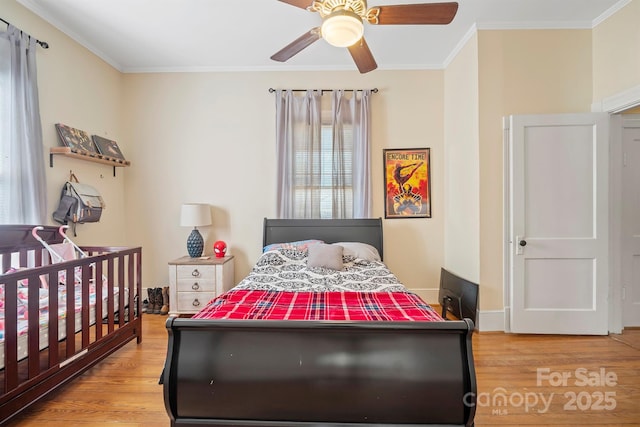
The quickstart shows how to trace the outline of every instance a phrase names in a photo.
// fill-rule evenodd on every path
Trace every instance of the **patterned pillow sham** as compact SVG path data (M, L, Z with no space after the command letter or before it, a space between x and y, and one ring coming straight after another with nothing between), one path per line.
M263 247L263 253L271 250L280 249L294 249L299 251L306 252L310 245L325 243L321 240L311 239L303 240L291 242L275 243Z

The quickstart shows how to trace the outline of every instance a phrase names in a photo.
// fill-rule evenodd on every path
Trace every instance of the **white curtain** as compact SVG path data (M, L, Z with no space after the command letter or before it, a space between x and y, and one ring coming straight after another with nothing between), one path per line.
M36 57L37 40L9 24L7 32L0 32L0 223L9 224L45 224L47 215L45 165L37 86Z
M277 214L278 218L318 218L320 207L320 198L318 193L320 176L319 169L321 165L318 158L321 148L321 92L310 90L305 92L304 96L296 96L293 90L276 90L276 124L278 169L277 174Z
M334 203L334 218L370 218L372 201L371 191L370 132L370 104L371 90L354 91L350 97L346 96L343 90L333 91L332 107L333 115L332 119L333 126L334 162L335 182L341 184L335 186ZM346 200L352 207L350 216L346 210L345 199L345 191L347 187L351 187L352 200ZM343 154L350 154L351 158L345 158ZM352 182L344 182L346 178ZM339 178L340 173L344 179Z
M370 216L371 210L369 104L371 90L356 91L348 96L343 90L333 91L331 98L331 110L324 115L322 109L322 92L310 90L305 92L303 96L296 96L294 91L278 90L276 96L278 179L277 197L278 201L277 214L279 218L365 218Z

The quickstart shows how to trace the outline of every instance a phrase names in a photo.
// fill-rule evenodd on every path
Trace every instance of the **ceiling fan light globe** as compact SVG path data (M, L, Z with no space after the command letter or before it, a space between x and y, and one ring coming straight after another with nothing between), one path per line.
M321 30L322 37L330 44L337 47L345 47L352 46L362 38L364 30L364 26L361 17L355 13L348 10L338 10L326 17L322 23Z

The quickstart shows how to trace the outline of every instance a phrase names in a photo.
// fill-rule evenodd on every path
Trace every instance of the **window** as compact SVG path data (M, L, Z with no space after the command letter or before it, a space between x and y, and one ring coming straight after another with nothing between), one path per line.
M278 218L355 218L368 217L370 209L369 143L368 96L352 94L345 96L342 90L321 95L319 91L307 91L305 95L294 95L289 91L279 91L276 114L277 126L278 172Z
M302 211L308 197L319 202L319 218L324 219L333 218L334 212L340 205L344 205L347 219L353 217L353 186L352 169L353 157L352 153L353 147L352 134L351 130L345 131L345 141L342 148L341 156L334 156L333 128L330 123L322 125L320 143L317 149L306 150L299 146L295 153L295 205ZM334 190L339 186L341 181L343 190L338 192ZM343 166L336 164L341 158ZM334 174L334 169L339 173Z

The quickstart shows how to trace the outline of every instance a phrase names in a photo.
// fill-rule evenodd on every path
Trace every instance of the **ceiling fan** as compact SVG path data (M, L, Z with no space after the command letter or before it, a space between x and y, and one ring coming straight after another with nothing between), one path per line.
M363 74L376 69L377 65L363 35L364 31L364 21L374 25L442 25L449 24L457 14L458 2L410 4L380 6L368 8L366 0L278 0L280 1L321 15L323 21L321 26L313 28L270 57L273 60L281 62L286 61L322 37L330 44L340 47L347 47L359 71Z

